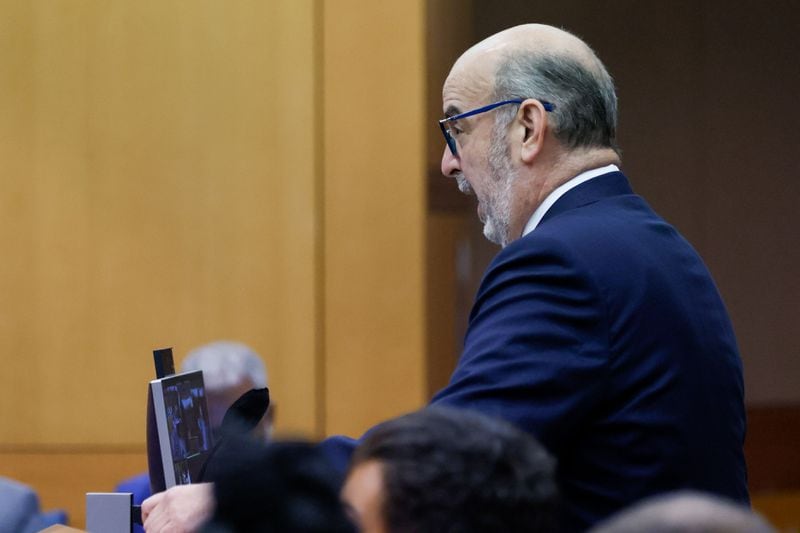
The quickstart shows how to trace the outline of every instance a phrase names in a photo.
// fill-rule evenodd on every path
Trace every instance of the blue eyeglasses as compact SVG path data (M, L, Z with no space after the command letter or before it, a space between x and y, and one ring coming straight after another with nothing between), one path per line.
M498 102L439 120L439 124L446 141L447 145L454 156L458 156L456 141L448 127L447 123L489 111L501 106L511 104L518 104L524 102L526 99L512 99ZM551 112L555 109L555 105L544 101L540 101L547 112Z

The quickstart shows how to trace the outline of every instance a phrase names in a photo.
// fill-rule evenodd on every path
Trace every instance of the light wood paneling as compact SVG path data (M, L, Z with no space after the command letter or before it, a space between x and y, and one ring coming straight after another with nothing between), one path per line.
M85 493L90 492L111 492L119 481L147 470L146 455L144 451L83 448L63 451L41 449L27 452L0 452L0 475L19 480L36 490L39 496L42 510L62 509L67 511L70 525L81 528L85 527Z
M356 435L382 419L422 406L426 398L424 317L425 175L424 146L424 9L422 0L395 2L368 2L346 0L324 3L323 92L324 110L324 217L326 432Z
M278 431L318 436L339 431L356 435L375 422L422 405L426 399L425 320L425 21L423 0L393 4L304 0L248 1L8 1L0 0L0 66L0 136L0 233L5 259L0 265L0 421L1 473L35 486L47 507L67 507L75 525L82 526L84 492L108 489L123 477L144 469L144 457L115 451L143 445L145 385L152 375L151 349L173 345L178 362L194 346L219 338L242 340L263 354L269 370L272 393L279 406Z
M281 429L309 434L321 432L316 419L317 281L316 143L314 5L311 0L254 1L44 1L0 1L0 161L0 231L4 259L0 268L0 421L0 441L7 444L64 443L142 444L144 437L144 387L153 374L150 350L172 344L178 358L194 346L220 337L249 342L267 360L274 394L281 406Z

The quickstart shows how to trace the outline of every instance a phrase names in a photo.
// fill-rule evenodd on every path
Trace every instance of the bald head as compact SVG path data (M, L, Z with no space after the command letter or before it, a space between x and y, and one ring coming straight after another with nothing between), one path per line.
M603 67L589 46L577 37L570 33L561 29L541 24L525 24L506 29L491 36L476 44L466 51L454 65L453 71L462 64L474 61L483 62L491 62L504 55L521 53L526 54L559 55L563 57L569 57L582 64L587 68L595 71Z
M483 94L486 101L533 98L554 103L556 108L552 114L553 130L556 137L569 148L587 147L616 148L617 104L613 81L600 60L589 46L575 35L555 27L539 24L525 24L504 30L489 37L468 49L454 64L443 88L443 96L455 92L475 97ZM504 112L508 118L513 113L511 109Z

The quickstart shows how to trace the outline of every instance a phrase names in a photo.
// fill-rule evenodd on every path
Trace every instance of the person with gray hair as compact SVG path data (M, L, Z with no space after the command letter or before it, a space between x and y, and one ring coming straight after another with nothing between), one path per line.
M485 272L470 315L463 351L449 384L432 398L432 404L472 410L502 418L535 436L554 456L558 465L556 474L563 502L561 522L563 531L580 531L647 496L685 488L717 494L746 505L749 501L743 447L745 420L742 366L730 318L709 271L692 246L636 193L622 171L617 139L617 101L612 78L592 49L577 37L559 28L529 23L494 34L466 51L453 65L442 90L444 117L438 123L445 141L441 164L442 174L455 180L461 192L474 194L486 237L503 247ZM208 488L192 488L144 503L143 512L159 514L158 523L174 523L164 519L164 512L181 524L183 495L193 502L192 512L211 507ZM344 471L356 441L334 437L322 445Z
M590 533L637 533L641 532L656 533L775 533L776 531L765 519L748 508L725 499L694 491L681 491L649 498L609 518L590 530Z
M220 428L227 410L244 394L252 389L261 389L268 386L267 371L263 360L253 349L243 343L231 341L215 341L196 348L189 352L180 364L180 372L203 371L203 376L210 423L215 442L220 440ZM122 481L116 485L115 492L132 492L134 504L138 505L151 495L150 479L146 472ZM266 413L250 434L257 440L266 441L271 439L274 419L274 405L271 401ZM137 525L135 531L142 531Z
M209 412L209 421L214 432L218 429L226 412L231 405L246 392L252 389L260 389L268 386L266 368L260 356L244 343L229 341L217 341L199 347L191 351L181 363L181 372L202 370ZM268 410L255 432L266 440L271 437L274 408L271 404Z

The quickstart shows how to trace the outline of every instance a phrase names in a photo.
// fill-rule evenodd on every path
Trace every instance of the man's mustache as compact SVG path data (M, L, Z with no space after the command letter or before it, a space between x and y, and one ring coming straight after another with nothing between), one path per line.
M461 192L465 194L472 194L473 190L469 183L464 176L460 172L454 176L457 182L458 187Z

